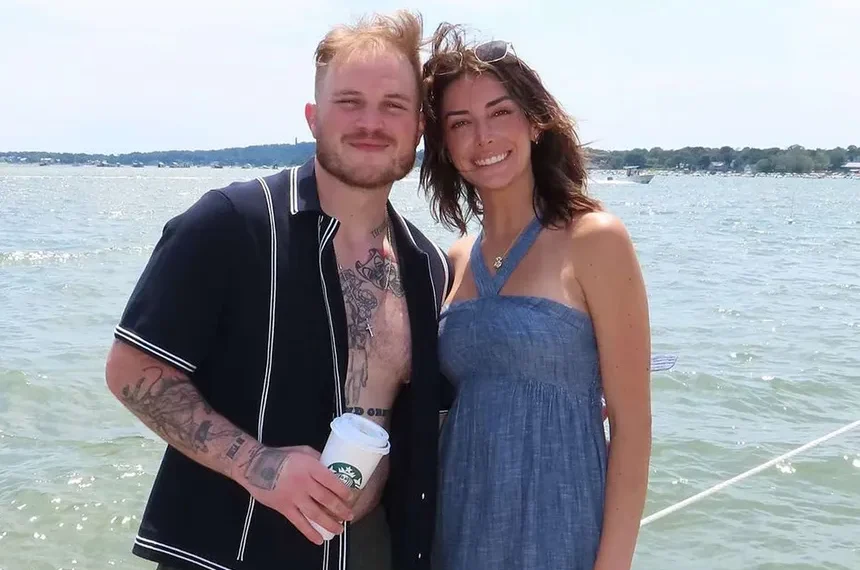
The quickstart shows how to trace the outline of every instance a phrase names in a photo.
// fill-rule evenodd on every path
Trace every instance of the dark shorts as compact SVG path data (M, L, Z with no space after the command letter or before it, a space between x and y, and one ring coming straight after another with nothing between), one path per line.
M347 570L388 570L392 569L391 556L391 542L388 524L383 507L378 507L356 523L350 526L348 541L350 552L350 557L347 562Z
M349 543L350 555L347 565L348 570L390 570L392 566L391 561L391 547L389 530L384 511L382 507L377 507L362 519L350 527L348 539ZM178 570L175 566L159 564L156 570Z

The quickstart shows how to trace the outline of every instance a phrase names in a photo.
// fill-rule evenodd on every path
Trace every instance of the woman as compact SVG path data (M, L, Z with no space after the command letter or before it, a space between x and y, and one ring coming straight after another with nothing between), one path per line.
M583 193L586 181L585 161L572 122L508 42L490 42L468 49L459 28L443 23L433 37L431 58L425 63L425 152L420 179L431 196L435 216L464 235L470 216L480 220L481 234L456 241L449 253L455 269L454 283L440 325L440 356L444 371L458 392L442 433L439 517L434 565L441 570L558 569L617 570L630 568L646 493L650 450L649 322L645 288L634 250L624 224ZM604 395L612 434L611 452L606 447L600 402Z

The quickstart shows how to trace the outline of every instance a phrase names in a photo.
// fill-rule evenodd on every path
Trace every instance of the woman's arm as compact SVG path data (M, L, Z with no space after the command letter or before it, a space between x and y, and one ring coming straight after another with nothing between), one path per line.
M651 349L649 315L646 292L639 264L629 235L621 221L606 212L584 215L577 230L578 277L583 288L596 333L602 378L612 439L609 454L602 534L594 570L630 570L646 496L651 445L650 356Z
M451 288L444 302L446 305L452 303L463 280L469 260L471 248L475 238L467 236L460 238L453 243L447 252L447 256L451 263L453 274ZM453 404L456 394L453 386L448 379L443 376L440 380L442 386L441 393L441 408L439 412L439 430L441 431L450 408Z
M448 304L452 302L462 282L467 269L472 246L476 238L472 236L465 236L456 240L450 247L446 255L450 261L453 271L453 282L448 295L443 303Z

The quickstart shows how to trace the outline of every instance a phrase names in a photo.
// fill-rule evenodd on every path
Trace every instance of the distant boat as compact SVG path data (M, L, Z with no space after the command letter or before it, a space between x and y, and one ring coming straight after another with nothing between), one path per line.
M644 184L649 184L654 177L654 174L640 174L640 167L636 166L625 166L627 180L633 182Z

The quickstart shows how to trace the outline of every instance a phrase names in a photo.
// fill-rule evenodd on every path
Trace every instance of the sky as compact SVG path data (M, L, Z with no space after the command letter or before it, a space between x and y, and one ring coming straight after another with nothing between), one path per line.
M218 3L212 0L0 0L0 150L107 153L183 149L206 149L312 140L304 115L304 105L313 99L313 50L330 26L352 21L362 14L408 8L421 12L427 36L443 21L466 24L476 39L508 39L577 122L581 139L603 149L699 146L766 147L800 144L809 148L860 145L860 0L602 0L580 1L436 0L412 4L380 0L247 0Z

